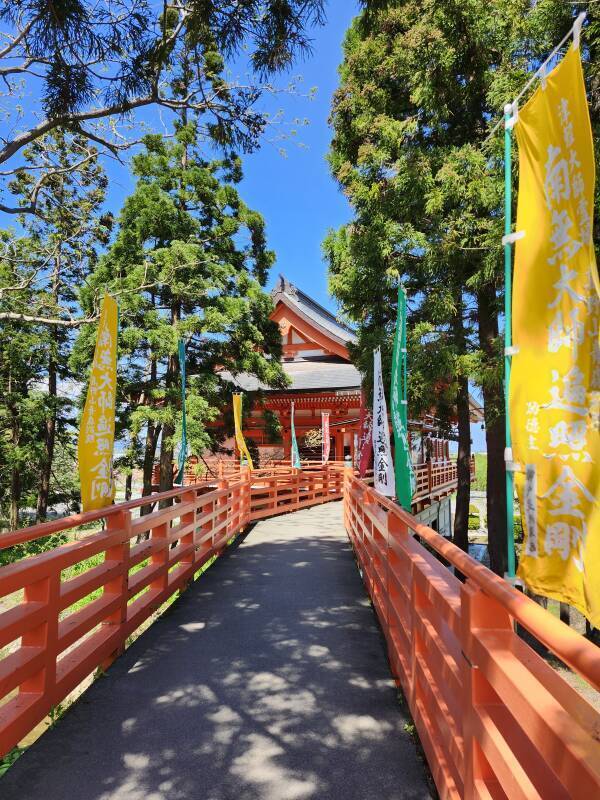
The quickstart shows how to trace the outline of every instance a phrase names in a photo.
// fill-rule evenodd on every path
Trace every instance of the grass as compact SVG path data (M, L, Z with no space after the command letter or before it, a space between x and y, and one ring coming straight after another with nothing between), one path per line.
M21 755L25 749L17 746L12 749L4 758L0 758L0 777L2 777Z
M474 457L475 459L475 480L472 484L472 489L479 491L486 491L487 487L487 477L486 473L487 469L487 453L476 453Z

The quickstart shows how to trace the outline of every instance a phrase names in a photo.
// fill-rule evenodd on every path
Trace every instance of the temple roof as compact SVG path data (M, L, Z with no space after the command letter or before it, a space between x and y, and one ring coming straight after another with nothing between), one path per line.
M281 273L271 293L275 305L280 302L289 307L301 316L328 335L345 345L349 343L354 343L358 340L352 328L340 321L330 312L290 282Z
M314 391L344 389L351 389L360 390L361 380L360 374L354 366L335 356L315 356L282 363L283 370L290 379L292 384L282 392L299 391ZM225 370L219 374L224 380L232 382L241 389L247 391L254 391L262 389L271 393L275 391L260 383L256 377L243 372L235 377Z

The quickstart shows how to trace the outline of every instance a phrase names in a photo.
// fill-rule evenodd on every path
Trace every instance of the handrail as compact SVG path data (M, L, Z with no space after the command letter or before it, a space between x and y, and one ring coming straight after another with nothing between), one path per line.
M0 757L9 751L94 670L107 667L124 649L128 638L176 592L186 588L210 559L221 554L230 542L253 521L341 498L344 474L337 468L301 471L289 469L242 470L230 479L220 479L211 491L204 482L142 497L95 511L54 520L0 536L0 548L5 548L104 519L107 528L0 568L0 599L21 592L16 604L0 613ZM170 500L176 502L133 519L132 510ZM67 571L78 566L72 577Z
M376 503L395 516L461 573L475 582L487 594L497 600L512 617L558 657L591 684L596 690L600 691L600 649L523 593L515 589L511 585L435 531L421 523L393 502L377 494Z
M207 488L205 482L181 487L177 487L160 493L156 493L133 499L92 511L61 517L21 529L5 533L0 533L0 550L50 535L60 531L70 529L108 518L123 511L130 511L140 507L158 503L167 500L176 499L185 491Z
M517 626L521 626L595 688L600 688L600 649L449 542L347 471L344 488L344 523L386 638L391 669L407 700L441 798L505 797L526 800L560 797L600 797L600 713L523 639Z

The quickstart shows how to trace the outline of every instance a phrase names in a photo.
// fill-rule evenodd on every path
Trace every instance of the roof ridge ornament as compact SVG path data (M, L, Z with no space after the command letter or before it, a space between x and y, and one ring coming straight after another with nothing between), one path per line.
M287 294L296 300L298 297L298 291L297 287L293 284L281 273L279 273L278 278L272 294L283 293Z

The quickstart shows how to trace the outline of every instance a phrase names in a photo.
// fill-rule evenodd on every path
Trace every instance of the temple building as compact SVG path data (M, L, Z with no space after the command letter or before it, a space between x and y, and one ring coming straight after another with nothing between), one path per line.
M240 390L254 397L252 409L244 424L244 432L247 442L252 442L258 452L260 466L267 466L274 461L291 458L291 410L293 401L296 435L302 460L321 460L321 445L312 443L321 428L321 412L330 412L330 461L341 461L349 457L354 461L360 427L361 375L351 362L347 346L356 341L355 333L320 304L280 275L272 293L274 308L271 317L280 327L282 338L282 364L291 386L281 391L262 386L255 377L244 374L235 376L223 372L222 377L233 382ZM456 489L456 465L450 456L451 442L457 437L449 432L442 433L434 414L409 422L409 436L418 489L413 499L413 511L429 524L441 531L447 529L450 523L450 496ZM471 422L482 422L482 410L471 397ZM278 423L279 433L274 434L268 418ZM235 443L232 439L224 444L235 454Z
M255 407L246 423L244 432L247 439L257 446L261 465L277 459L289 458L291 451L291 407L293 401L296 434L302 457L321 460L321 447L311 448L305 444L306 433L321 428L321 411L330 412L331 445L330 460L341 460L346 456L354 457L359 425L361 375L349 360L348 343L356 341L356 336L350 328L337 320L332 314L280 275L272 294L275 308L270 318L279 324L282 336L283 368L290 381L290 387L284 390L273 390L260 386L256 379L248 375L226 376L244 391L253 393L262 388L264 400L259 408ZM265 410L276 415L282 428L280 441L273 441L265 422Z

